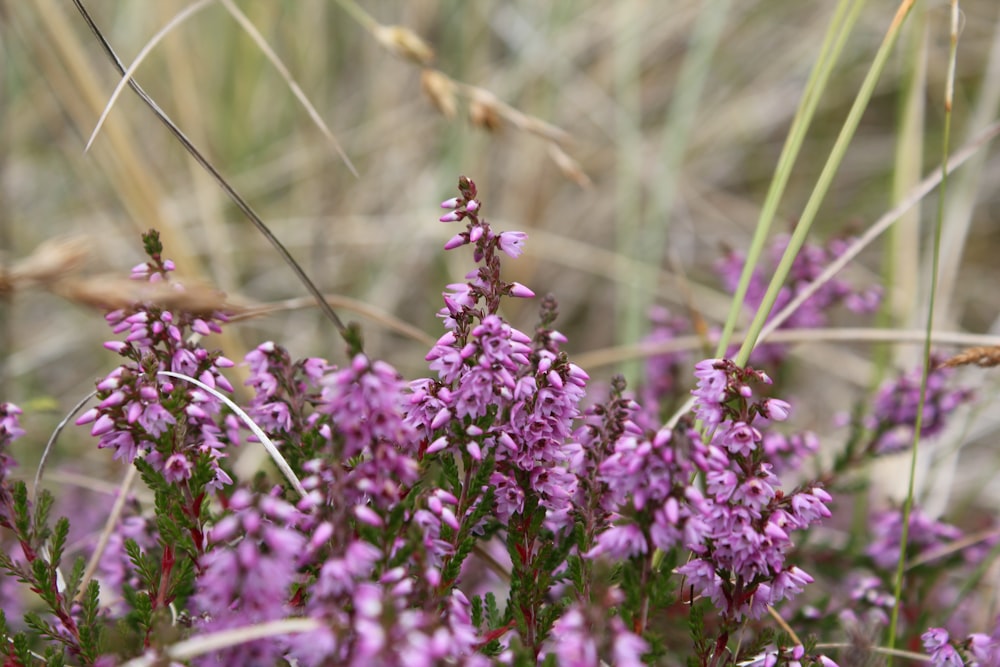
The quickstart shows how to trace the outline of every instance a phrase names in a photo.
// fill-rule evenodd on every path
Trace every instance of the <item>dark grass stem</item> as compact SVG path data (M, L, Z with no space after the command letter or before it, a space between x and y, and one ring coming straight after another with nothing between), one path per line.
M256 212L217 169L134 79L130 78L128 82L129 87L138 95L160 121L197 162L204 168L247 218L275 249L299 280L316 300L320 308L335 326L343 339L352 347L360 347L358 336L348 328L325 299L319 289L280 241L271 231ZM74 4L120 75L125 76L127 70L108 40L92 18L81 0L73 0Z

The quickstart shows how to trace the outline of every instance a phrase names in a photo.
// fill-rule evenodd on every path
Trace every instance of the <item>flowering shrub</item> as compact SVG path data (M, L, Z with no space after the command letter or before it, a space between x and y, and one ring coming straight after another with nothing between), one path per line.
M66 563L68 520L50 523L51 495L29 498L26 484L11 479L10 443L23 434L17 406L0 403L0 523L7 539L0 565L33 595L1 587L4 664L387 665L835 665L826 637L854 633L841 652L841 665L865 664L876 638L860 636L860 628L885 629L893 606L903 605L902 636L925 648L934 665L998 665L999 636L976 633L965 610L942 617L931 612L963 602L954 572L983 560L960 550L961 531L914 510L907 525L898 509L879 514L866 544L840 548L815 527L835 519L834 489L862 463L904 446L915 430L914 375L904 375L877 394L871 415L855 424L859 434L832 468L811 477L802 469L819 447L815 435L782 430L793 405L772 395L769 375L722 358L695 363L690 391L681 357L655 359L649 384L632 393L619 376L599 400L588 399L589 376L563 352L555 298L543 297L535 329L520 332L500 313L504 299L534 297L526 286L502 279L501 258L520 256L526 235L496 230L484 219L475 183L463 177L441 220L464 225L444 248L471 246L476 267L444 293L443 332L426 356L429 375L409 381L353 344L343 367L319 358L296 360L276 342L264 342L246 356L251 397L242 422L224 371L234 363L201 343L227 322L223 312L184 312L142 302L106 315L118 339L106 344L123 362L97 383L97 404L76 419L116 461L135 467L154 498L151 508L132 504L97 551L93 576L82 559ZM971 397L934 370L921 435L934 436L953 407ZM271 446L285 479L239 478L228 463L238 447ZM143 237L149 260L133 270L133 279L176 285L155 231ZM866 309L874 298L834 284L797 326L820 324L825 309L837 301L859 301ZM913 585L899 601L889 591L900 550L914 559ZM657 420L662 403L678 404L689 391L694 409L670 427ZM799 268L804 281L825 257L807 256ZM678 327L661 315L662 335ZM784 473L797 474L797 484L782 483Z

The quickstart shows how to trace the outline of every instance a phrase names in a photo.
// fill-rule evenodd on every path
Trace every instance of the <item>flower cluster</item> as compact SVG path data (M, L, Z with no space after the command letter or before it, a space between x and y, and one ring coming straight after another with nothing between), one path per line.
M575 478L568 470L570 450L568 444L588 377L584 371L568 361L558 350L566 338L549 326L556 316L554 301L543 302L542 322L533 338L516 329L497 314L501 296L530 297L534 294L520 284L501 281L498 251L518 257L525 235L518 232L495 233L479 215L481 209L473 182L463 178L459 185L461 196L441 204L452 211L441 218L444 222L466 220L466 230L453 237L445 247L449 249L469 243L475 244L474 258L482 266L467 275L468 283L450 286L441 315L448 330L438 341L426 357L439 379L415 381L407 420L422 432L428 454L446 450L463 453L479 463L490 455L496 465L489 481L494 490L497 517L504 522L524 512L527 490L533 491L546 511L545 525L552 531L570 525Z
M173 312L151 302L115 310L105 315L115 334L127 334L123 341L109 341L104 347L127 359L97 384L98 406L87 411L76 421L77 425L92 424L91 434L99 439L98 447L114 449L114 458L130 463L139 455L170 483L182 483L199 473L210 475L210 486L218 489L233 482L219 463L232 434L237 430L237 422L231 417L220 426L221 402L209 393L191 384L161 375L159 371L169 371L194 378L213 389L232 393L233 388L220 370L234 364L219 352L210 352L196 343L196 338L221 331L219 323L226 320L225 314L216 311L205 313ZM162 248L155 231L143 236L151 259L133 268L131 278L152 283L169 283L179 291L183 286L169 282L174 263L161 257Z
M617 560L630 558L651 552L653 548L668 551L680 543L697 543L704 527L696 508L701 496L688 482L694 469L690 462L679 456L670 430L662 429L651 438L642 433L628 432L615 442L613 452L598 468L598 478L607 489L602 503L611 510L614 522L598 536L596 545L587 553L588 558L603 555ZM627 509L634 515L628 518L621 515Z
M874 513L871 520L873 536L865 552L879 569L888 570L895 568L900 556L903 529L903 512L900 508ZM940 550L963 537L963 532L957 527L933 519L915 506L910 513L906 547L909 554L918 559L923 555Z
M262 428L276 444L294 439L310 426L310 408L320 401L320 380L330 367L324 359L310 358L293 363L287 350L269 340L246 354L244 360L249 368L249 376L245 383L254 390L254 396L247 408L247 412L258 426Z
M753 385L771 383L765 373L739 367L729 360L709 359L696 364L698 383L694 413L706 429L707 439L694 438L692 460L704 476L705 492L703 498L692 493L689 500L699 515L701 527L686 546L697 556L677 570L699 594L709 597L726 618L759 617L767 607L799 593L813 578L799 567L784 563L792 543L789 532L806 528L830 514L827 505L832 499L820 486L807 486L787 495L781 492L771 466L764 458L762 428L788 417L789 404L775 398L753 399Z
M901 551L924 570L952 577L951 564L983 559L998 537L982 539L975 554L933 559L963 535L914 509L905 545L899 511L877 515L867 548L846 549L866 566L845 573L825 541L797 537L832 514L826 490L842 467L786 492L777 474L797 468L820 447L813 434L781 434L773 427L790 416L790 403L767 395L768 375L725 359L707 359L694 366L693 412L662 426L666 409L681 404L685 357L671 353L652 358L648 385L633 392L616 376L604 401L585 406L589 375L568 359L553 297L541 298L537 325L522 331L500 313L505 299L534 297L528 287L502 279L500 259L522 254L525 234L495 231L483 217L475 183L463 178L441 221L465 224L444 247L470 246L477 267L443 294L443 333L426 355L429 376L406 381L393 367L364 353L359 339L344 335L350 352L340 366L316 357L297 361L275 341L261 344L246 355L249 415L261 429L249 436L213 391L233 392L222 371L233 363L200 345L200 337L219 332L226 315L168 295L184 293L153 232L143 237L150 260L132 270L148 300L109 312L107 320L124 339L105 344L125 361L98 383L98 405L78 419L114 458L135 465L153 498L154 514L132 496L99 556L96 580L63 562L70 536L67 520L48 526L51 495L29 496L25 483L9 481L9 442L22 434L16 406L0 402L0 524L21 548L0 552L0 567L39 596L41 612L27 611L19 633L0 615L4 664L59 664L60 651L81 666L116 664L139 655L148 663L175 659L175 642L199 638L190 665L271 664L438 667L540 664L570 666L669 664L836 667L793 633L776 631L765 610L799 595L815 577L842 582L780 611L795 632L862 629L844 659L854 665L897 605L905 609L900 635L913 642L930 604L954 605L947 629L931 628L922 636L933 665L1000 664L1000 633L963 636L973 624L954 588L927 577L898 599L885 591ZM842 460L853 465L895 448L914 432L919 379L908 374L879 391L871 420L855 419L856 437ZM878 296L834 281L812 299L791 326L818 326L835 302L868 311ZM284 477L243 479L224 467L234 446L263 439ZM939 433L945 415L970 394L946 388L944 371L932 371L922 435ZM783 302L792 299L841 249L805 249ZM669 341L681 330L682 322L658 311L652 339ZM3 611L20 609L4 588ZM186 375L214 391L166 374Z
M290 588L295 581L298 567L309 552L305 549L306 539L297 528L302 516L294 506L272 495L255 495L244 489L238 489L229 500L230 514L213 526L208 535L210 548L200 560L197 590L191 601L192 609L203 619L199 627L209 631L235 628L281 618L289 612ZM254 640L203 657L199 664L273 664L283 653L282 643L266 640Z
M930 662L933 667L989 667L1000 664L1000 626L990 635L979 633L972 633L960 646L953 643L948 632L942 628L930 628L921 637L924 648L930 656Z
M873 313L881 301L881 289L877 286L856 288L842 279L835 278L826 282L813 294L783 323L781 328L821 328L828 323L828 311L841 304L855 313ZM813 244L804 244L792 264L786 284L778 295L771 313L777 313L816 279L828 265L842 255L849 247L849 239L832 239L825 247ZM790 235L777 236L770 247L766 265L758 266L751 277L744 301L748 308L757 309L762 302L770 279L787 247ZM746 257L739 252L732 251L716 265L726 290L734 294L739 283ZM762 365L777 365L785 356L788 347L780 344L765 344L756 347L750 361Z
M611 655L611 664L621 667L640 667L644 664L642 657L649 649L649 643L626 628L620 617L606 618L606 614L600 613L603 617L589 618L579 606L571 606L556 622L553 628L553 636L559 638L552 642L551 651L556 657L559 665L570 667L578 665L582 667L600 664L599 655ZM604 633L595 633L595 628L601 625L609 626ZM608 638L601 646L601 634ZM598 611L603 612L606 607L600 607ZM609 602L621 602L620 598Z
M919 367L883 383L876 395L872 411L864 425L873 433L866 450L879 455L901 451L912 445L919 407L924 368ZM967 388L950 388L950 382L955 369L940 366L941 358L933 354L927 376L926 395L923 408L920 437L925 440L942 432L949 416L959 406L970 401L974 395Z
M10 469L16 466L15 460L9 453L10 444L26 432L20 425L19 417L22 413L21 409L12 403L0 403L0 526L9 526L10 501L8 488L5 481Z

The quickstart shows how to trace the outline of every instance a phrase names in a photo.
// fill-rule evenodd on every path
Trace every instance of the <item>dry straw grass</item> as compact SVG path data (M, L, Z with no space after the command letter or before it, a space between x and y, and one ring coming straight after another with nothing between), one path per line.
M710 268L722 247L746 248L785 135L832 12L832 3L792 3L775 0L567 2L424 0L270 2L191 2L165 0L154 3L84 2L127 66L167 26L132 74L258 213L344 318L362 322L368 349L415 375L428 340L440 332L434 314L442 287L467 271L468 257L440 251L451 230L436 222L436 203L451 195L460 172L476 179L492 223L531 234L526 256L507 265L511 278L558 297L572 352L589 353L598 379L635 354L641 330L615 327L622 309L661 303L718 327L728 307ZM4 47L0 312L4 399L51 406L53 424L115 361L99 347L107 335L95 306L133 295L120 279L140 257L139 231L155 226L182 274L203 287L196 293L252 309L220 342L234 358L264 339L282 340L294 353L342 360L343 344L316 308L300 308L306 290L219 189L128 90L109 108L119 78L70 2L37 0L1 3ZM917 7L820 214L817 235L865 230L937 165L948 42L946 6L928 1ZM995 201L1000 165L986 145L952 179L946 224L938 325L943 334L1000 334ZM779 228L792 227L898 3L867 2L825 92L779 212ZM926 299L926 223L934 209L932 193L846 269L856 280L891 280L897 335L878 333L908 351ZM992 0L962 2L964 22L959 51L953 151L997 119L1000 106L1000 6ZM846 406L871 381L872 334L844 341L834 335L800 347L805 421L827 429L830 404ZM533 307L514 304L507 313L519 326L531 326ZM89 260L74 246L45 245L70 234L83 241ZM89 152L83 147L108 108ZM595 366L608 346L612 362Z

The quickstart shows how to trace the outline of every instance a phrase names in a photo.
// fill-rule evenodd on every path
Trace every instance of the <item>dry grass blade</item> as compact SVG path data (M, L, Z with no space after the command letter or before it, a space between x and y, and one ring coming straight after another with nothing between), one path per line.
M388 329L429 347L435 345L436 339L414 326L380 309L376 308L365 302L340 295L324 295L327 301L338 308L358 313L375 321ZM229 321L233 322L311 307L315 305L311 299L303 298L296 298L275 303L250 306L244 308L238 313L230 317Z
M195 314L207 314L218 311L232 312L237 310L236 306L228 302L224 293L203 282L169 283L151 283L132 280L110 275L59 281L51 287L53 292L71 301L100 309L113 310L137 303L151 304L166 310L177 310Z
M563 174L582 188L589 189L594 185L589 177L583 170L577 161L569 155L554 141L548 142L548 154Z
M85 593L89 582L96 573L103 555L113 533L117 527L120 519L130 495L130 490L138 475L138 468L131 464L128 469L121 483L112 508L107 517L104 526L88 562L79 586L76 600L79 601Z
M286 618L248 626L202 634L174 644L166 648L165 653L171 658L178 660L187 660L214 651L252 641L274 636L308 632L313 631L321 627L318 620L310 618ZM135 658L125 663L124 667L150 667L161 663L161 658L151 654Z
M1000 346L978 346L968 348L956 355L939 364L939 368L948 367L956 367L970 365L976 365L982 367L994 367L1000 365Z
M85 147L84 152L88 151L96 138L115 103L122 92L132 79L135 72L146 57L165 36L184 21L202 9L208 6L214 0L199 0L178 13L147 42L140 51L133 62L122 75L99 118L96 125L89 138Z
M768 342L795 344L801 343L840 342L890 343L913 345L922 344L927 335L925 331L916 329L904 330L873 328L828 328L824 329L779 329L767 337ZM573 361L587 370L620 363L629 360L698 349L705 344L701 335L687 335L661 341L646 341L637 344L596 349L574 355ZM999 349L997 336L945 331L934 331L930 337L935 345L968 345L974 343ZM733 343L741 343L747 332L734 332Z
M330 129L324 121L315 107L307 97L288 69L249 19L231 0L219 0L222 4L270 61L289 87L293 94L306 110L311 120L330 142L341 159L355 177L359 177L357 170Z
M16 263L7 271L0 265L0 294L25 287L50 286L65 279L79 269L88 255L88 249L84 239L76 237L49 239L38 246L32 254Z

